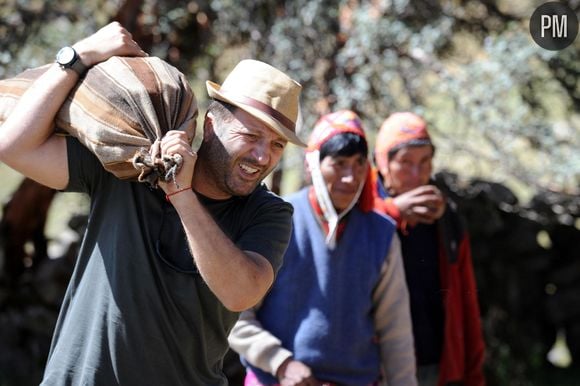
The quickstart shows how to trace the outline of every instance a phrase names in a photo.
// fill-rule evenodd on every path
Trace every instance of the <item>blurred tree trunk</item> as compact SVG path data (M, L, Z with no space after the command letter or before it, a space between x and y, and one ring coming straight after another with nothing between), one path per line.
M39 262L47 257L47 240L44 233L48 212L56 191L40 184L26 177L13 194L11 198L3 207L3 215L0 221L0 245L4 257L3 272L9 281L13 282L24 272L25 268L36 266ZM26 246L30 241L34 248L32 253L27 253Z
M143 6L143 0L126 0L119 9L116 15L112 19L112 21L117 21L131 33L133 38L140 46L144 51L149 52L153 44L153 38L151 33L147 31L142 22L143 18L142 6Z

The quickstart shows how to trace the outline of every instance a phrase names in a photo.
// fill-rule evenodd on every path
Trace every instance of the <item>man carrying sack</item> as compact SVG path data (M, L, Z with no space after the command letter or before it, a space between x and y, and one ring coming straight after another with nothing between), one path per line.
M173 175L154 182L162 189L155 189L134 179L122 180L106 170L101 156L74 137L54 135L53 123L67 96L79 81L79 75L114 56L146 57L121 24L113 23L74 45L70 58L61 58L41 75L22 96L0 129L0 161L43 184L61 190L87 192L91 198L90 217L75 269L60 312L42 384L137 385L223 385L228 383L220 368L227 349L227 337L241 310L254 306L271 286L290 237L292 207L269 191L261 182L279 162L287 142L303 145L295 134L300 85L278 70L262 62L246 60L239 63L221 85L207 82L209 95L214 99L204 119L202 143L197 153L191 147L193 130L177 130L169 126L160 140L149 138L153 144L148 154L161 159L174 159L177 165ZM188 121L175 116L167 122Z

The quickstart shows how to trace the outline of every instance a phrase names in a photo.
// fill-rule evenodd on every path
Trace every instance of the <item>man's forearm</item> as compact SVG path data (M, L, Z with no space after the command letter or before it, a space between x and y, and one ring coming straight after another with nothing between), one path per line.
M18 103L3 125L0 131L0 160L21 173L46 185L56 188L64 188L68 180L66 169L62 164L66 159L66 155L62 153L64 149L64 140L60 139L53 139L53 121L59 109L78 80L78 75L72 70L67 71L63 70L57 65L53 63L44 74L40 76L20 98ZM53 173L47 174L39 165L53 164L62 166Z
M18 104L4 123L0 132L0 160L21 173L41 183L54 188L64 188L68 182L66 146L64 139L53 135L53 121L68 95L78 81L79 75L74 69L62 69L58 64L52 64L19 99ZM84 66L89 67L116 55L133 56L142 56L146 55L132 39L130 34L118 22L112 22L89 37L73 45Z
M273 283L274 273L271 264L262 256L256 253L240 250L222 231L199 201L192 190L172 197L171 202L175 207L181 219L195 263L205 281L214 293L227 308L233 311L242 311L256 305Z

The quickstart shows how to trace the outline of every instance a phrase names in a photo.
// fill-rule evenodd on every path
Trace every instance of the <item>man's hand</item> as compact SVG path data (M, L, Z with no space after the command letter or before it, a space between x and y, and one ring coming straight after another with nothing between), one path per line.
M73 47L77 52L81 60L85 66L90 67L106 60L113 56L137 56L139 57L148 56L132 38L132 36L119 22L112 22L99 30L92 35L76 43Z
M419 223L431 224L442 216L445 210L445 200L441 191L436 187L432 185L424 185L402 194L393 198L393 203L398 207L401 214L401 218L407 222L411 227Z
M164 183L160 181L159 185L167 195L178 190L186 188L191 186L192 182L193 173L197 159L197 154L191 149L191 141L186 132L173 130L166 133L161 142L161 156L172 156L176 154L181 155L183 162L177 173L175 183L172 181Z

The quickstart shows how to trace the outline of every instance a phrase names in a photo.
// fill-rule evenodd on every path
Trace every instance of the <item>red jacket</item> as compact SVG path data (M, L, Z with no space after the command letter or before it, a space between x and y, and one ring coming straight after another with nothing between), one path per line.
M485 345L481 328L480 313L475 278L473 268L469 236L453 206L448 203L445 213L437 222L439 230L439 246L440 278L443 300L445 324L444 329L444 345L440 362L438 386L444 386L458 384L465 386L481 386L485 385L483 370ZM381 197L382 188L377 185L375 189L375 209L390 216L396 221L399 229L403 229L407 226L401 219L399 210L393 203L391 198ZM375 177L375 182L381 184L380 180Z

